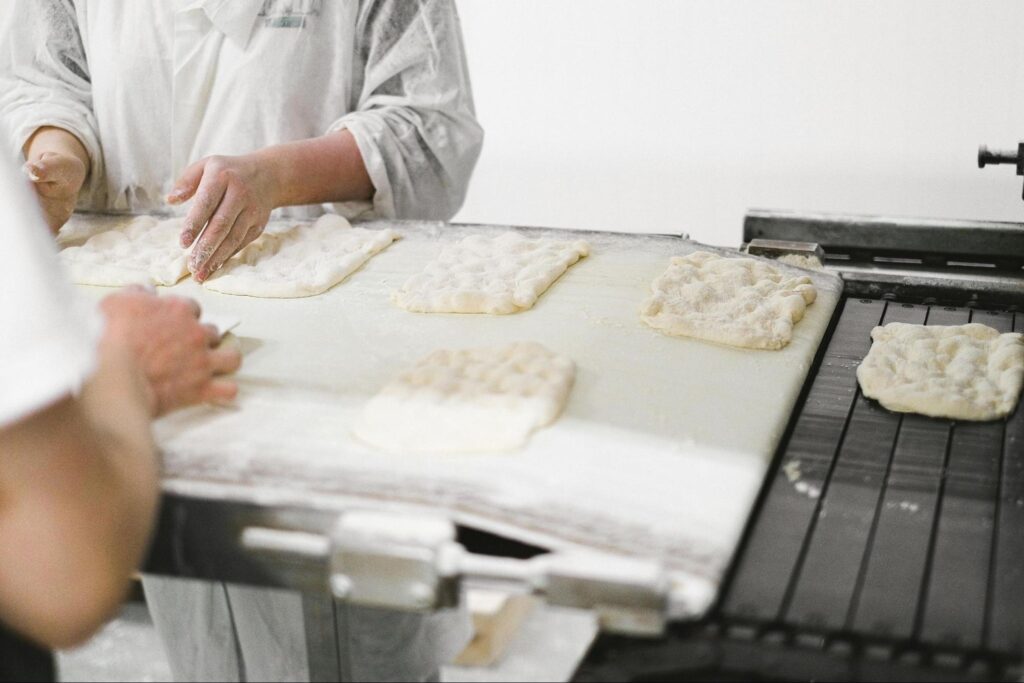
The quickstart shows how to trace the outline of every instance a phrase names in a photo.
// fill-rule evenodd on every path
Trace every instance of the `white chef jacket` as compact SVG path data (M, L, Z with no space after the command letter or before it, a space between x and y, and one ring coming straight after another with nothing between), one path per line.
M208 155L242 155L272 144L310 138L346 128L353 134L376 190L371 209L379 217L449 219L460 207L483 140L476 118L454 0L4 0L0 5L0 115L7 118L19 149L40 126L53 125L76 134L90 154L93 169L79 207L96 210L141 212L163 208L163 198L186 166ZM287 210L288 215L316 215L323 207ZM370 206L336 206L350 216Z
M96 342L102 327L97 313L77 300L61 273L47 228L26 178L18 172L14 151L0 142L0 232L3 236L4 267L0 269L0 416L0 428L7 427L73 393L94 370L96 359Z

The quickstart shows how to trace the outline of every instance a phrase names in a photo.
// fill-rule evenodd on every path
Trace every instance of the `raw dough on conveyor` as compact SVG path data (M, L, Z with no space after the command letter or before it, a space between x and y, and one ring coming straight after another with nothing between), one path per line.
M768 262L750 258L728 258L700 250L684 257L672 257L669 268L652 283L652 295L641 311L642 320L648 325L669 335L690 337L738 347L758 349L781 349L791 341L794 325L802 319L808 306L816 300L816 290L809 277L792 275Z
M297 225L279 233L266 233L242 250L204 284L210 290L226 294L267 298L295 298L312 296L330 290L399 237L393 229L371 230L352 227L345 218L335 215L324 215L311 225Z
M956 326L929 326L900 323L891 323L872 330L873 345L856 372L864 396L878 400L888 410L921 414L934 417L978 421L996 420L1011 414L1017 404L1024 380L1024 337L1019 333L1000 333L995 329L978 323Z
M77 284L115 287L134 284L173 285L188 274L187 253L180 245L181 219L159 221L152 217L142 216L131 220L126 224L94 235L82 245L67 247L59 253L72 281Z
M553 422L565 405L575 377L575 364L571 359L553 352L539 343L521 342L502 347L459 350L440 350L430 354L389 384L370 401L353 431L360 440L383 450L400 453L453 453L503 451L523 447L533 432Z
M409 279L400 289L392 294L392 300L399 306L410 311L432 313L466 313L511 314L531 308L542 294L572 265L589 254L589 245L583 241L562 241L545 238L526 238L514 232L508 232L494 238L478 235L469 236L454 245L444 248L437 258L426 266L423 272Z

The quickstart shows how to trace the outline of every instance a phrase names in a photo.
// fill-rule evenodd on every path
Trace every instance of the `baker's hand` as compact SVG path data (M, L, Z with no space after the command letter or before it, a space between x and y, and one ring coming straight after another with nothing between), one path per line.
M271 212L276 206L273 196L275 186L270 169L254 155L236 156L212 156L203 159L186 169L166 201L173 205L180 204L194 197L194 202L187 215L181 237L181 245L187 249L194 244L188 265L196 280L202 282L222 267L228 259L259 236L267 224Z
M24 170L32 182L49 227L54 234L68 221L75 209L79 193L85 181L88 169L81 159L74 155L47 151L28 160L24 166Z
M79 193L90 172L90 158L84 146L75 135L61 128L50 126L43 126L36 130L24 145L22 151L26 162L23 169L27 176L31 179L50 228L55 234L70 218L76 206Z
M231 401L237 394L236 382L219 377L239 369L241 357L237 350L217 348L221 337L213 327L199 323L200 308L194 300L176 297L160 297L140 287L131 287L104 299L100 306L108 321L102 343L117 345L127 349L135 358L148 381L150 392L150 406L154 415L159 416L179 408L200 403Z

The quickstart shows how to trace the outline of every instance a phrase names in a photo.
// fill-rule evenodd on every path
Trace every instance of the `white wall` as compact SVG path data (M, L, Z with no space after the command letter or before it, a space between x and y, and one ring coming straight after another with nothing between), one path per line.
M1024 1L980 2L942 0L800 1L668 0L459 0L479 115L488 135L466 205L456 220L617 230L687 232L705 242L734 245L740 242L742 217L748 207L1024 220L1020 181L1009 167L977 170L976 145L1012 146L1024 136Z

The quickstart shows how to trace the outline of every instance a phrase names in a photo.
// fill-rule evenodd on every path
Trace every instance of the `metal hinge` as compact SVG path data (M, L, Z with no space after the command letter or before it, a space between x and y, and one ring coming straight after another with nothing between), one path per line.
M324 562L328 570L329 591L337 598L354 604L405 611L427 612L457 606L461 591L469 585L537 595L551 605L591 610L596 614L600 626L604 631L640 635L658 635L667 623L672 583L660 563L615 557L594 553L553 553L525 560L473 555L455 540L455 525L443 518L356 511L343 514L329 536L261 528L246 529L242 537L243 546L252 551Z

